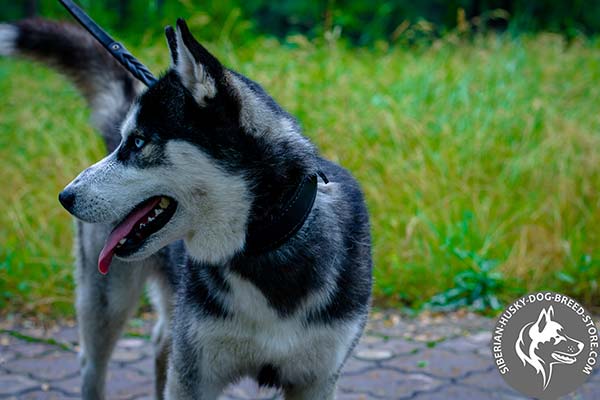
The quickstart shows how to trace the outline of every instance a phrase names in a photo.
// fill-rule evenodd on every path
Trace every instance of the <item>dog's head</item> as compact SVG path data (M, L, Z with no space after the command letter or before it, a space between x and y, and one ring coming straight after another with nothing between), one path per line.
M113 153L85 170L63 190L59 198L64 207L79 219L94 223L111 223L116 226L108 238L99 260L100 269L106 271L114 253L125 261L145 258L171 242L184 238L192 258L211 263L222 262L244 247L247 226L252 218L260 218L277 206L279 195L295 185L304 174L316 171L316 153L310 142L302 136L295 120L278 106L257 84L223 66L219 61L194 39L183 20L178 20L176 30L167 27L167 39L171 53L172 67L162 78L135 101L122 125L120 145Z
M547 309L542 309L537 320L526 325L521 330L516 345L516 351L523 364L528 364L535 368L537 372L542 374L544 381L544 388L547 387L551 377L552 366L555 364L572 364L576 362L576 357L583 349L583 343L567 335L563 326L558 322L554 320L554 310L552 306Z

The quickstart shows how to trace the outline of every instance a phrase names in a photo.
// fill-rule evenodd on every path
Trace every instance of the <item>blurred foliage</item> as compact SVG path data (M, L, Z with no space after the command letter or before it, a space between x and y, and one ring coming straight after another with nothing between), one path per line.
M523 293L544 289L563 292L590 306L598 305L600 273L600 215L598 209L600 126L597 107L600 91L599 39L580 40L584 35L600 33L600 2L427 0L423 1L373 1L225 0L81 0L77 1L97 21L120 38L156 72L168 63L161 29L184 16L197 37L229 65L261 83L304 124L307 133L330 158L351 169L363 185L372 216L377 304L446 310L461 307L492 311ZM75 90L51 71L29 63L0 59L0 133L0 181L12 189L0 193L6 211L0 217L0 313L15 311L40 315L62 315L72 313L71 220L56 203L56 194L76 173L103 155L103 146L87 122L88 112ZM0 5L0 20L11 20L34 14L67 20L71 19L56 0L27 0ZM530 35L530 31L553 31L559 33ZM496 36L496 31L525 34ZM350 49L348 43L371 46ZM273 34L282 40L265 37L260 33Z
M449 309L459 306L494 309L530 291L547 290L562 292L593 308L600 303L600 202L597 189L600 185L600 121L597 101L600 96L600 39L574 40L569 47L561 34L511 35L490 34L465 37L455 30L428 45L412 49L379 44L370 48L352 48L332 35L311 40L301 35L289 36L284 42L260 36L240 46L225 35L204 44L226 64L262 84L276 100L300 120L306 133L326 156L351 170L361 183L367 199L372 221L376 305L382 306ZM56 200L57 193L84 168L104 156L103 145L88 123L85 103L63 77L37 64L0 58L0 180L7 190L0 191L0 201L4 206L0 218L0 314L14 311L43 315L62 315L72 313L72 220ZM130 47L156 73L167 67L169 59L163 39L141 46Z
M163 34L163 28L168 25L174 25L178 17L185 18L191 28L198 37L214 40L224 37L234 40L238 43L254 37L254 33L251 29L251 24L247 19L242 17L241 0L206 0L201 2L190 0L75 0L90 16L104 28L111 32L117 32L121 39L124 34L129 44L138 45L147 44ZM72 21L71 17L57 0L33 0L36 5L34 14L44 17ZM28 13L27 1L7 3L0 6L0 20L13 20L25 17Z
M454 277L452 287L433 296L423 307L436 311L452 311L463 308L467 308L480 312L497 312L503 308L498 296L503 290L505 278L497 269L498 261L484 258L473 252L454 248L450 250L458 259L467 263L467 269L457 273Z
M265 0L207 0L203 1L185 0L79 0L79 4L105 27L130 35L133 41L145 34L157 35L165 25L174 23L176 17L186 17L194 30L206 38L217 38L224 35L239 41L250 36L253 32L273 34L281 38L298 33L312 37L335 31L356 45L370 45L379 40L395 42L401 39L410 43L423 37L439 37L445 33L456 29L460 31L507 30L514 32L548 31L561 33L570 39L583 34L590 35L600 32L600 1L526 0L424 0L420 1L404 0L323 0L319 1L281 0L276 2ZM59 18L69 18L57 0L22 0L18 2L5 2L0 9L0 20L18 19L30 13Z

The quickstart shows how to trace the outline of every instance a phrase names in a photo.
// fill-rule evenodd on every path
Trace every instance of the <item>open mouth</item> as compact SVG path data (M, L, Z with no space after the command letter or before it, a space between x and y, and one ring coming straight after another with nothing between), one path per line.
M552 357L556 360L562 363L568 364L572 364L576 362L576 359L564 353L560 352L552 352Z
M132 254L142 247L149 237L160 230L167 224L174 214L177 207L177 203L174 199L164 196L156 196L146 200L135 207L113 230L109 235L98 259L98 265L99 271L103 274L107 274L112 259L115 254L121 257L127 256Z

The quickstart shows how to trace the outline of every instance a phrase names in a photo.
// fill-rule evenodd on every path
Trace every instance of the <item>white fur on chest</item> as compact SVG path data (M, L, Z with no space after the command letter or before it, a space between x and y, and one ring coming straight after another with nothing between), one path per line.
M302 307L291 316L282 317L271 307L263 294L250 282L234 274L228 274L226 279L230 287L228 296L222 299L231 317L224 319L204 319L192 324L192 336L203 351L203 362L219 359L219 366L210 365L216 376L232 378L244 375L255 375L264 364L277 365L283 379L297 380L315 373L335 370L343 362L345 354L342 350L348 348L360 330L360 321L346 321L342 323L311 325L305 323L306 307ZM323 298L318 294L314 294L316 298ZM310 303L319 302L313 299Z
M235 274L229 273L226 278L230 288L230 292L224 300L225 306L233 318L224 322L219 336L224 337L243 345L245 350L240 349L252 359L262 358L261 354L266 359L277 360L285 357L298 348L304 347L311 338L307 337L306 330L302 325L302 313L298 312L291 316L283 318L279 316L274 308L270 306L268 300L256 286Z

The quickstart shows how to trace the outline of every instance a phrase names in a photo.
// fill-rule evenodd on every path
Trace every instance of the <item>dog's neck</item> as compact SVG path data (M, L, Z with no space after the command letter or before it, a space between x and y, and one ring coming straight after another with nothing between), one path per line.
M248 225L244 252L249 255L257 255L277 248L283 244L296 233L302 226L309 215L314 203L317 193L317 174L304 175L295 187L293 191L286 193L278 207L269 214L261 218L254 218Z
M251 159L243 160L244 175L250 179L249 186L252 197L252 203L246 227L246 242L243 253L256 255L278 247L298 231L309 214L316 197L318 174L325 182L326 178L319 171L319 159L313 146L306 140L301 140L298 133L273 133L269 140L263 140L255 133L245 132L246 136L257 138L250 143L255 147ZM248 130L240 125L239 129Z

